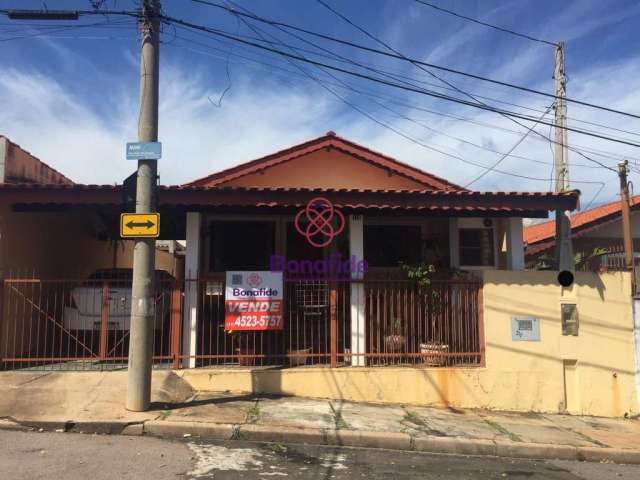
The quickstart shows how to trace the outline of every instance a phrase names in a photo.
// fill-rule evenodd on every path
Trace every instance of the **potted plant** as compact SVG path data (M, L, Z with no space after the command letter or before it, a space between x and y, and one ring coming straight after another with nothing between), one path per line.
M440 325L436 318L441 310L441 294L438 290L432 289L425 290L424 305L424 317L430 319L431 325L429 338L424 342L419 344L424 364L431 366L442 366L447 364L447 356L442 354L449 353L449 345L439 340L442 337L439 331ZM464 277L464 273L458 270L452 269L438 269L434 263L426 264L410 265L401 263L400 266L410 280L414 280L421 287L429 287L434 279L448 279Z
M396 351L401 350L405 346L406 342L406 337L402 333L402 318L393 316L391 320L387 330L389 333L384 336L384 343L387 351Z
M245 342L243 342L243 337L240 331L228 330L224 332L232 338L232 345L236 345L236 339L238 346L234 348L234 352L238 355L238 361L239 365L244 366L254 366L256 362L255 354L255 350L253 347L249 347L247 338Z
M304 365L306 365L311 352L311 348L297 348L288 350L288 359L290 366L294 367Z

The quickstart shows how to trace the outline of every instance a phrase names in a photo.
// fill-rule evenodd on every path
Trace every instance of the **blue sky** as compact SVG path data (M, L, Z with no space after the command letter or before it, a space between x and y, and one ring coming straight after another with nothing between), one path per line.
M484 170L453 157L491 166L522 137L523 128L496 114L336 74L336 78L311 66L297 65L270 53L167 25L162 32L160 135L165 154L159 166L163 184L181 183L331 131L464 185ZM0 20L0 132L77 181L91 183L120 183L135 167L123 159L124 143L136 139L139 45L134 19L92 16L75 23L58 24ZM431 0L441 7L540 38L567 42L568 96L636 113L640 112L640 38L637 34L640 8L638 1L509 1ZM334 8L407 56L553 93L553 48L480 26L407 0L325 0ZM384 49L313 0L239 0L236 4L260 15L380 49ZM226 12L186 0L164 0L164 14L241 35L256 36L325 54L289 35L264 24L253 23L255 31ZM462 90L491 98L485 102L540 117L552 100L432 70ZM549 143L531 133L499 167L502 171L548 180L553 159ZM407 63L308 38L312 42L340 55L395 75L403 75L435 91L450 94L439 80ZM616 175L571 152L573 187L581 189L585 207L599 190L604 183L595 203L616 198ZM639 141L640 121L569 104L570 125ZM613 166L623 156L633 162L639 158L637 149L570 133L569 142L600 162ZM492 172L472 185L479 190L547 190L551 186L547 180L530 180ZM0 0L0 8L40 8L42 0ZM90 8L89 0L47 1L48 8ZM104 8L134 9L137 0L106 0ZM621 133L577 121L596 122L633 133ZM303 55L341 65L308 52ZM537 131L546 136L550 127L538 126Z

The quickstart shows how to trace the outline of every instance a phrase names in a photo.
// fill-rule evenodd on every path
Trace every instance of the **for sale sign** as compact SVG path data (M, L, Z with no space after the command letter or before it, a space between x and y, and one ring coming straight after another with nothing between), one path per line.
M244 330L283 330L283 281L282 272L254 271L226 271L225 305L225 330L229 331Z

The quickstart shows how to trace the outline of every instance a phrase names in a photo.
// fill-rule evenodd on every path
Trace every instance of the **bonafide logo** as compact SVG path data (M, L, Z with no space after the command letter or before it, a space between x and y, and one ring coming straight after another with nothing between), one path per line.
M339 253L331 253L325 258L316 260L300 259L288 259L281 255L271 255L270 260L270 271L275 272L282 272L297 279L305 278L312 279L348 280L355 277L361 278L368 268L367 260L356 258L355 254L349 258L345 258ZM305 207L296 215L294 223L296 229L313 247L322 248L328 246L336 236L344 230L346 224L344 215L327 198L317 197L310 200Z
M259 287L262 283L262 277L258 274L254 272L247 277L247 282L249 286L254 288Z
M294 224L297 231L306 238L309 243L315 247L321 248L330 244L334 237L340 234L343 230L345 226L345 220L343 215L339 210L335 209L333 205L329 200L322 197L316 197L308 202L305 208L296 215ZM334 227L333 223L335 217L338 226ZM303 215L306 220L306 225L303 224Z

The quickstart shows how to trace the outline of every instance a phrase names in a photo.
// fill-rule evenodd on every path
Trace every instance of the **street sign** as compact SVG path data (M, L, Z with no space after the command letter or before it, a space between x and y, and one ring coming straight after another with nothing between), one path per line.
M126 160L156 160L161 158L162 146L160 142L130 142L126 144Z
M160 213L121 213L120 229L121 237L125 238L136 237L158 237L160 230Z

